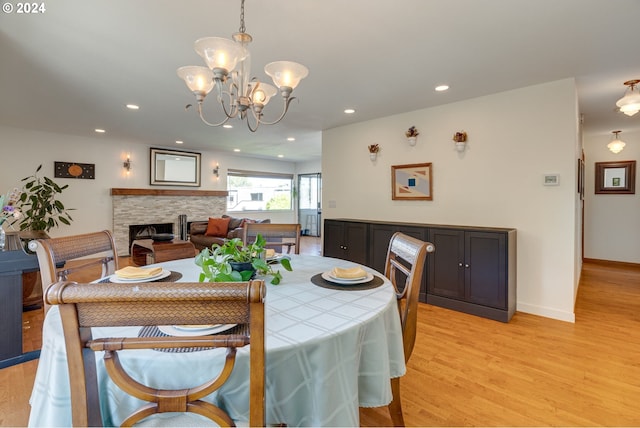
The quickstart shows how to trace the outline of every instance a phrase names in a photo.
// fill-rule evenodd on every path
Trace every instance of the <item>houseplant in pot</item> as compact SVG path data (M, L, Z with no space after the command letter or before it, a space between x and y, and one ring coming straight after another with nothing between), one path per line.
M271 284L278 285L282 279L282 274L266 261L265 239L258 233L255 242L247 245L239 238L228 239L222 244L214 244L209 248L203 249L196 257L195 262L202 270L199 277L199 282L228 282L247 281L255 276L255 274L267 275L272 277ZM285 270L292 271L290 260L282 257L279 261Z
M19 222L20 230L19 236L26 252L32 253L27 247L29 240L50 238L47 232L61 224L70 225L72 219L69 213L72 209L67 209L58 197L69 185L60 186L49 178L38 174L42 168L42 164L37 167L34 174L21 180L24 184L21 190L20 195L16 202L16 209L20 211L20 217L11 224ZM23 305L28 306L39 303L42 299L41 294L40 276L39 271L23 274Z
M17 203L18 207L22 213L22 217L20 221L20 231L29 231L37 233L21 233L22 238L30 239L44 237L48 237L45 233L61 224L70 225L72 219L68 212L74 209L67 209L62 202L56 198L68 187L68 185L60 186L51 179L45 176L41 177L38 174L42 167L42 163L37 168L34 174L28 177L23 178L24 185Z

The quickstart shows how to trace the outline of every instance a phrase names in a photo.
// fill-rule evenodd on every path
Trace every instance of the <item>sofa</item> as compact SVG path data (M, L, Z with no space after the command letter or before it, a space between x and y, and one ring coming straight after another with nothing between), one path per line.
M259 223L271 223L270 219L258 220L243 218L239 218L226 215L217 218L211 217L206 221L197 221L191 222L189 232L189 239L198 251L200 251L205 248L209 248L214 244L222 244L225 239L239 238L242 239L243 233L243 226L246 222Z

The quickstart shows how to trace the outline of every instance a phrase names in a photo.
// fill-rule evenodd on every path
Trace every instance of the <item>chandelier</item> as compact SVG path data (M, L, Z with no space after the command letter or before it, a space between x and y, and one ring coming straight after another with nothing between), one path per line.
M626 143L620 140L618 136L618 135L621 131L617 130L619 131L612 131L613 134L615 134L614 138L607 146L609 150L615 154L621 152L624 148L626 144Z
M308 69L303 65L289 61L276 61L265 65L265 73L270 76L279 90L283 100L283 108L280 117L270 123L263 120L263 109L277 92L275 87L250 77L250 54L246 46L253 40L251 36L245 32L244 13L244 0L241 1L240 30L232 35L233 40L217 37L207 37L196 40L194 47L196 51L204 60L207 66L181 66L177 71L178 76L183 79L196 98L198 112L203 122L210 126L219 126L225 124L229 119L237 117L246 122L249 129L254 133L260 124L272 125L281 121L287 113L291 101L296 98L290 95L301 79L308 75ZM219 122L213 124L204 118L202 107L205 97L215 88L219 105L226 116Z
M616 104L620 111L629 116L635 115L640 109L640 93L636 87L640 80L630 80L625 82L624 81L624 85L629 87L629 88L623 97L616 102Z

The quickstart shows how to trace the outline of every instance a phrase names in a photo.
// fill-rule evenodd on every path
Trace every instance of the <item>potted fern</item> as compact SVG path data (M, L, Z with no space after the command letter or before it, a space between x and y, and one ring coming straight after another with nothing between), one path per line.
M271 284L277 285L282 281L282 275L279 270L274 270L272 265L266 261L265 238L258 233L255 242L245 245L240 238L227 239L223 244L214 244L209 248L203 249L196 257L195 262L202 270L199 277L199 282L228 282L247 281L251 279L257 274L272 276ZM292 271L289 258L281 258L279 262L285 270Z

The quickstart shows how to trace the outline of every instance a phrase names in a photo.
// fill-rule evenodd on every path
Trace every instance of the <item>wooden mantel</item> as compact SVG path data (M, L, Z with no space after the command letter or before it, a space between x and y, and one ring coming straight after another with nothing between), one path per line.
M225 197L228 196L228 191L210 190L188 190L166 189L145 189L123 188L111 188L111 195L147 196L221 196Z

